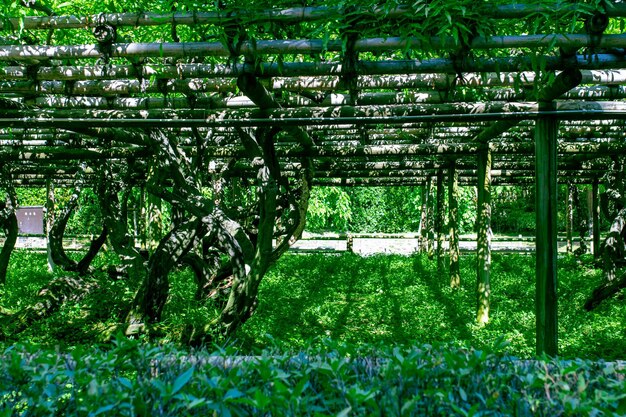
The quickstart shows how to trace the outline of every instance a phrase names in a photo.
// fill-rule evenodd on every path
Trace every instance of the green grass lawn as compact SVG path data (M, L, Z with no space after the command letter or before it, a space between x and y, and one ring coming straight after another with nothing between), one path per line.
M266 333L294 347L305 347L309 339L322 336L353 343L414 344L454 341L480 348L492 344L501 336L509 341L511 350L517 355L530 356L534 354L535 332L534 303L535 258L527 255L494 255L491 274L492 286L491 322L482 328L475 324L475 291L476 273L474 255L461 258L462 289L451 290L447 273L439 275L436 270L436 263L421 255L411 257L391 256L360 257L347 254L338 256L308 255L287 255L271 270L260 289L260 302L256 315L246 324L240 335L244 344L255 345L267 343ZM586 298L601 279L601 271L578 263L574 257L561 257L559 261L559 316L560 356L571 357L626 359L626 304L621 295L606 301L594 312L585 312L582 307Z
M288 349L299 349L322 342L324 338L356 345L365 344L408 345L441 342L452 342L477 348L493 345L503 338L510 343L509 352L527 358L534 354L534 257L529 255L494 255L492 266L492 293L491 322L483 328L475 325L475 256L464 256L461 260L462 286L458 291L450 289L446 272L438 275L435 262L420 254L410 257L383 255L363 258L353 254L331 255L304 255L288 254L272 267L260 286L260 300L256 313L242 328L234 344L247 351L279 344ZM564 256L559 259L559 350L562 357L626 359L626 305L621 294L606 301L593 313L583 311L584 301L601 279L601 271L592 268L590 257L580 263L574 257ZM15 338L10 337L3 343L32 342L53 345L91 344L102 341L108 330L123 320L126 307L133 295L124 282L103 279L98 290L78 305L67 305L48 319L36 323ZM211 304L194 301L195 285L191 273L184 269L171 275L172 288L161 328L164 341L176 341L187 323L205 323L218 313ZM45 255L22 251L14 254L6 286L0 288L0 307L14 312L33 302L38 289L51 279L45 268Z

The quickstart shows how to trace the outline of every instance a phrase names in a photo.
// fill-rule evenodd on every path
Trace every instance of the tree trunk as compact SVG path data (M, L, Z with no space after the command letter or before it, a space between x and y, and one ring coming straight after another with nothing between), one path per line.
M616 277L617 263L623 260L626 253L626 249L624 241L624 236L626 233L626 209L622 209L618 213L611 226L608 234L602 246L601 252L604 265L604 278L606 282L610 282L614 281Z
M163 309L167 300L169 292L169 283L168 276L172 268L197 244L197 240L206 234L207 225L195 216L176 226L162 239L157 248L150 258L148 264L148 272L145 280L133 303L133 308L128 317L127 321L130 325L128 331L133 332L137 329L133 326L140 326L146 323L155 323L160 321Z
M87 252L80 261L76 262L68 257L63 246L63 239L66 227L72 213L77 206L82 187L82 183L77 185L74 192L67 203L54 219L47 235L49 264L60 267L67 272L77 272L83 276L90 273L90 267L91 263L103 245L108 235L108 229L105 224L99 237L90 242L90 246ZM82 182L82 178L79 178L78 182Z
M18 234L18 222L14 211L9 213L7 217L0 219L3 229L6 235L6 239L1 251L0 252L0 284L4 284L6 281L7 272L11 254L15 246Z
M116 275L120 272L127 273L130 279L131 285L139 285L144 279L146 270L144 263L144 259L141 254L135 247L131 245L131 240L128 235L128 229L127 220L122 209L115 184L121 180L110 171L110 167L103 167L99 181L97 193L101 209L104 226L106 227L111 245L122 261L122 271L115 271ZM130 187L128 181L122 180L122 187ZM123 199L128 197L128 192L122 192Z
M586 301L584 306L585 310L590 311L594 309L599 306L601 302L619 292L621 289L626 288L626 274L622 274L620 277L611 281L606 281L596 288L595 288L590 297Z
M155 250L164 234L162 203L162 199L148 192L147 201L147 207L145 211L145 218L144 222L145 226L146 244L147 249L151 250Z
M53 265L61 267L64 271L77 271L77 262L69 258L66 254L63 247L63 238L66 227L72 213L77 206L79 197L81 190L81 186L77 186L66 205L60 211L53 221L52 226L48 233L48 253Z
M0 169L0 182L5 188L4 192L5 196L4 201L0 201L0 224L6 235L6 241L0 253L0 284L6 283L6 276L11 254L13 250L17 239L18 231L18 222L15 212L17 205L17 197L12 180L10 171L6 170L3 165Z
M95 239L90 242L90 246L87 252L83 258L78 262L77 266L77 270L80 276L84 276L90 273L91 269L90 267L92 262L95 258L106 241L108 234L108 229L106 225L104 225L101 234Z

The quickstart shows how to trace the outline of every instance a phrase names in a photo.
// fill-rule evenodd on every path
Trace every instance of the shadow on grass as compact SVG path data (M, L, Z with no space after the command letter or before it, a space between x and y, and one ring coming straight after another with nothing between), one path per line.
M470 305L466 303L464 304L463 295L460 289L456 290L450 288L448 269L444 268L443 275L440 275L433 262L423 255L415 255L412 261L412 270L415 276L420 277L428 289L431 300L441 306L443 315L446 323L450 323L452 329L458 332L457 339L462 340L470 340L473 336L467 327L471 316L470 311ZM469 276L466 274L462 276L462 280L467 280ZM444 258L444 265L448 262L448 258Z

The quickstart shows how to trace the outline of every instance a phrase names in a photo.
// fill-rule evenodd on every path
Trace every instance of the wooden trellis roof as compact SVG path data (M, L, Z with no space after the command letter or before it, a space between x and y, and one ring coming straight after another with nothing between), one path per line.
M385 32L378 37L342 36L346 23L346 10L330 7L312 7L231 13L201 12L104 14L93 16L12 16L0 22L0 161L12 170L16 184L36 186L53 177L57 183L72 182L79 161L96 161L103 158L130 159L137 165L136 181L141 182L150 148L120 132L159 127L172 130L190 150L200 139L212 170L234 163L229 175L253 175L237 130L266 125L286 126L275 147L285 176L298 169L302 155L313 155L316 184L358 185L417 185L455 160L462 184L475 184L477 151L491 149L493 183L526 184L534 182L534 128L537 117L558 117L558 168L561 181L589 183L607 171L611 155L623 155L626 149L623 133L626 113L626 34L606 29L623 26L626 3L608 3L596 11L568 3L545 6L520 4L485 8L485 18L515 29L518 22L536 19L544 12L573 21L566 33L502 33L473 35L461 51L458 43L444 35L410 36ZM212 27L216 33L274 24L296 27L316 25L333 29L329 38L272 38L271 32L250 41L201 40L163 41L160 35L149 41L133 42L122 39L118 32L155 26L174 32L177 27ZM351 23L379 15L415 26L423 16L409 7L350 10ZM259 89L244 96L240 84L249 78ZM63 39L81 40L79 45L56 42L52 33L68 33ZM119 128L120 135L99 136L100 128Z

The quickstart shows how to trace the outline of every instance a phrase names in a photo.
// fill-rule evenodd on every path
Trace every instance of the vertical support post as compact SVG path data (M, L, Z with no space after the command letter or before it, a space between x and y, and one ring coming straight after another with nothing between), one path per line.
M427 209L429 194L427 191L429 180L428 180L420 186L421 210L420 216L420 220L418 232L418 251L423 253L427 251Z
M594 179L592 186L592 224L593 250L594 258L597 259L600 257L600 235L599 212L599 184L597 179Z
M450 286L453 288L460 288L460 272L459 259L460 255L459 250L459 240L457 231L458 215L458 172L456 169L456 162L454 159L450 165L448 173L449 220L449 252Z
M552 356L556 356L558 349L557 316L557 193L557 132L558 122L556 118L548 116L542 116L537 119L535 127L536 175L536 342L536 350L537 354L545 353ZM554 106L552 102L539 102L539 110L553 110Z
M443 181L444 177L443 173L443 169L439 169L437 173L437 178L436 201L437 205L436 210L435 227L437 235L437 244L436 248L437 266L438 273L442 274L444 263L444 235L443 231L444 211L444 190Z
M139 194L139 231L140 247L142 250L146 250L147 246L146 216L146 202L145 187L141 186Z
M485 144L484 148L480 149L477 156L478 174L477 243L477 322L480 324L486 324L489 320L490 298L490 274L491 252L491 195L490 191L491 181L491 152L489 149L489 144Z
M432 259L434 255L434 240L435 236L434 225L434 204L433 200L432 193L434 178L428 176L427 183L427 192L429 196L428 198L427 211L427 251L429 259Z
M568 184L568 189L566 205L566 253L572 253L573 217L573 204L574 184Z
M51 179L49 177L46 181L46 202L45 206L46 210L46 231L45 229L46 237L47 258L48 270L51 273L55 271L55 264L51 252L50 239L49 235L51 230L54 223L55 213L55 200L54 185Z

